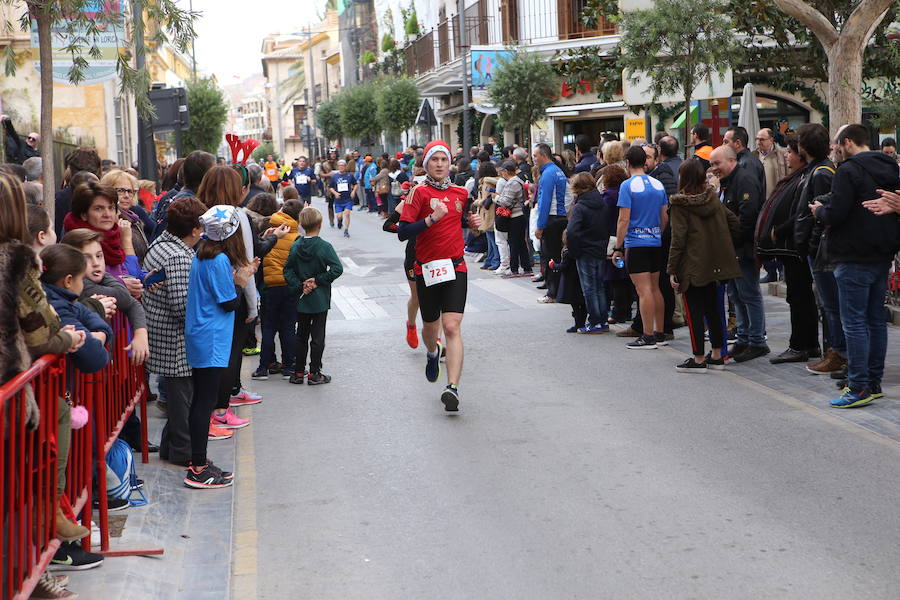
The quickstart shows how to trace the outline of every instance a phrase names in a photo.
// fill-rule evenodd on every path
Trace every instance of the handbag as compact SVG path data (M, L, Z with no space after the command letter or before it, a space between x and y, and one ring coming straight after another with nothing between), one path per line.
M505 233L509 231L509 226L510 226L512 210L507 207L497 205L494 224L496 230Z

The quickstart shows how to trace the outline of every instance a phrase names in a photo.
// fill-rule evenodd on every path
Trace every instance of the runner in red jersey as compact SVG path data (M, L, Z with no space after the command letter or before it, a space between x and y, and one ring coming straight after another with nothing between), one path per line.
M440 398L447 412L458 411L459 399L458 387L463 363L463 345L460 329L466 302L467 288L467 270L464 258L463 227L479 227L481 218L466 211L468 195L464 188L452 185L449 177L450 157L449 147L443 140L434 140L426 146L423 161L427 175L424 184L419 185L405 202L401 212L398 232L400 240L416 238L416 258L414 268L423 326L422 336L427 350L426 377L432 383L440 378L440 360L442 344L437 340L443 326L445 340L448 383Z

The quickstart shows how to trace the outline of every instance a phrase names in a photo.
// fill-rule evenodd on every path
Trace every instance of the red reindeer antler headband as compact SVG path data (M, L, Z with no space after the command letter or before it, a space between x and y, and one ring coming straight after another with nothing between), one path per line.
M245 165L252 153L261 144L252 138L242 143L236 134L227 134L225 138L231 150L232 156L232 163L235 164ZM243 152L241 160L239 162L238 157Z

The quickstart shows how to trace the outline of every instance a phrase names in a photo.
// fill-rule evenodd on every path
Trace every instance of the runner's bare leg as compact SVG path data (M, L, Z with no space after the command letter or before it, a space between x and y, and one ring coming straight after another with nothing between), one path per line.
M448 383L452 385L458 385L460 380L463 363L463 358L464 348L460 330L461 322L463 317L463 313L443 313L441 321L443 326L444 344L447 349L446 358Z

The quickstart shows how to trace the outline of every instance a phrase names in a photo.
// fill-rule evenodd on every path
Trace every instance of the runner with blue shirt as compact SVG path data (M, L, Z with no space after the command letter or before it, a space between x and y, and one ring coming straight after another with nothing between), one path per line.
M302 202L307 206L311 205L311 196L313 187L317 182L313 169L309 168L307 159L304 155L298 158L296 165L285 177L285 181L290 181L292 185L296 188Z
M620 187L618 202L617 244L612 255L613 261L624 255L628 272L639 297L639 306L645 334L627 345L632 349L655 349L659 346L668 344L663 333L664 323L664 301L658 285L660 271L665 267L663 263L662 232L668 221L668 197L661 182L645 174L644 167L647 161L646 153L642 147L633 146L628 149L625 157L630 176Z
M334 211L337 218L337 225L340 230L343 224L344 231L344 237L350 237L349 232L350 217L353 205L353 198L357 192L358 187L356 177L352 174L347 172L347 164L345 160L338 160L338 172L333 174L331 178L329 193L334 197Z

